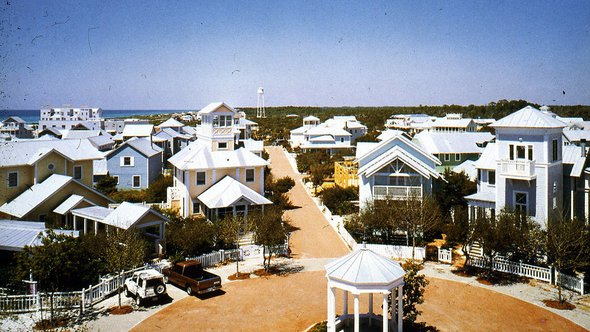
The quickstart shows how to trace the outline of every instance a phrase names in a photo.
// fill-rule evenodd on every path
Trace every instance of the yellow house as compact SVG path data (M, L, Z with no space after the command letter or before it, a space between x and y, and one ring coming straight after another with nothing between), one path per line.
M244 147L239 138L240 131L238 127L240 115L237 111L224 103L212 103L197 113L202 123L196 128L197 139L168 160L174 166L173 173L173 186L168 188L168 205L174 209L178 209L182 216L187 216L199 213L206 215L210 220L222 217L227 214L245 214L271 202L264 197L264 170L268 162Z
M338 186L344 188L351 187L358 187L358 177L357 173L358 169L358 164L354 162L354 157L339 162L335 162L334 175L334 183Z
M98 160L103 158L102 154L86 139L73 139L71 140L33 140L5 142L0 142L0 205L10 201L34 185L42 182L54 174L59 174L71 177L88 187L92 186L93 166L93 160Z

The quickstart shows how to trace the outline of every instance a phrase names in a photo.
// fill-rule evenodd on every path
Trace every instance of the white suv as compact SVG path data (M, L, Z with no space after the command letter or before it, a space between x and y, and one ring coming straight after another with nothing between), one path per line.
M164 275L153 269L147 269L135 272L130 278L126 279L124 284L126 296L135 298L138 305L141 305L148 299L156 301L166 294L166 288L164 280Z

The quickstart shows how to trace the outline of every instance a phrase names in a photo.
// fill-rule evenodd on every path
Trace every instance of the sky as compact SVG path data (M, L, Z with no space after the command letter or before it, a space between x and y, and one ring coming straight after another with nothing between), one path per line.
M236 1L21 1L7 0L0 5L0 109L38 109L45 105L86 105L108 109L199 109L211 102L223 101L237 107L256 106L258 87L264 87L266 106L349 106L474 104L479 105L502 99L523 99L540 104L590 104L590 1Z

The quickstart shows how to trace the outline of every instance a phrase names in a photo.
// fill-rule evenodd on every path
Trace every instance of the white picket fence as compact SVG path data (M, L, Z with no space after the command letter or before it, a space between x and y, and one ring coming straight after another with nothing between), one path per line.
M535 279L557 285L558 283L565 288L574 291L583 295L585 294L584 283L584 276L578 277L573 277L555 270L552 266L547 268L518 262L512 262L501 257L493 260L492 265L492 270L512 274ZM482 257L470 257L468 264L475 267L484 268L488 268L487 261Z
M387 245L381 244L358 244L355 249L359 248L364 247L382 255L390 258L403 260L412 258L412 254L413 248L409 246ZM425 247L414 247L414 259L419 260L425 260L426 249Z
M263 253L263 247L260 245L247 245L239 248L239 250L234 249L228 250L221 250L203 255L185 258L188 260L196 260L200 262L204 268L214 266L227 260L231 261L248 259L261 258ZM278 247L278 254L288 254L288 244L286 243Z
M441 262L445 263L452 264L452 249L444 249L438 248L438 261Z

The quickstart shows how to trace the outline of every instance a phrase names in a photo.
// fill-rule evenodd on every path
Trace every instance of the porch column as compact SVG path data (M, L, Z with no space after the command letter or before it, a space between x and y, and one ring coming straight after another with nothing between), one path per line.
M343 295L343 317L345 317L346 323L348 323L348 319L344 316L348 315L348 291L344 290Z
M382 307L383 313L382 312L383 317L382 322L383 328L382 332L388 332L388 306L389 308L388 296L391 292L384 292L383 295Z
M77 216L75 215L73 215L73 230L77 230Z
M332 287L331 288L329 283L328 282L327 295L327 311L328 315L327 320L327 331L330 332L335 332L335 291Z
M164 222L162 222L161 224L160 222L159 229L159 238L161 241L164 237Z
M85 218L83 218L83 221L84 235L88 234L87 233L88 226L87 223L87 219Z
M359 312L360 311L359 304L359 294L353 294L354 300L354 332L360 332L360 319Z
M98 231L98 221L94 221L94 234L97 235Z
M401 286L398 286L398 295L397 299L398 305L397 329L398 332L402 332L403 330L403 302L402 304L403 298L403 285L399 285Z
M373 308L373 293L369 293L369 326L372 326L372 322Z

